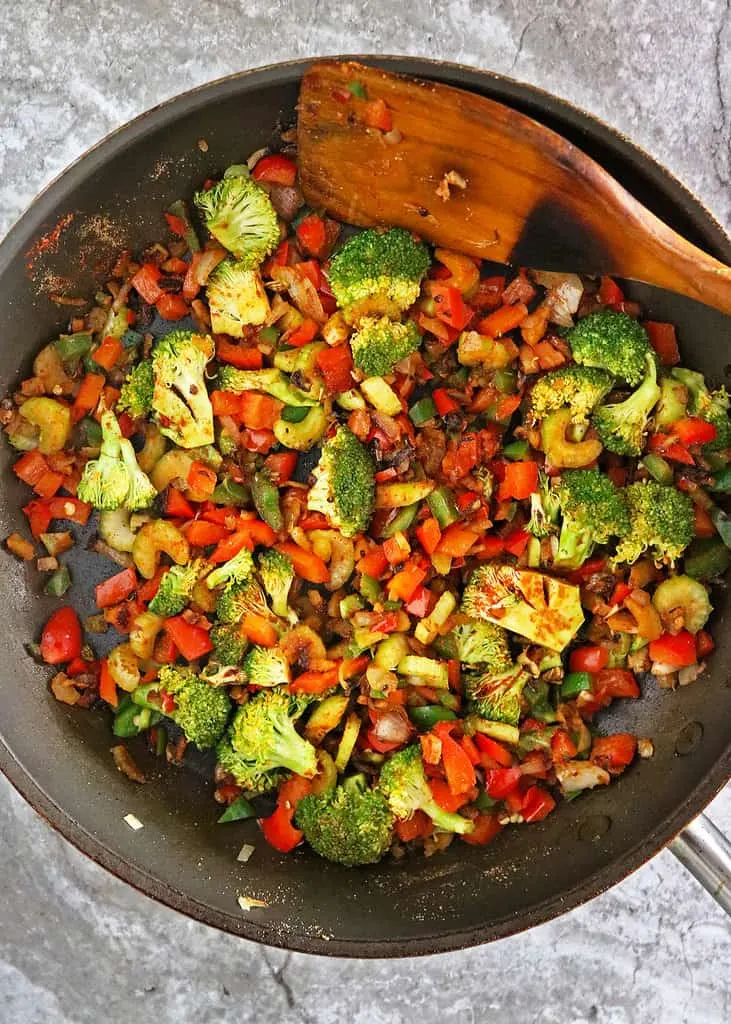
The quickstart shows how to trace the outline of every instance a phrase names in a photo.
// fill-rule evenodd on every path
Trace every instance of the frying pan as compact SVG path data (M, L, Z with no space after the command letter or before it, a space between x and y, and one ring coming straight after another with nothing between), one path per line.
M609 888L657 852L700 812L730 776L731 752L728 729L731 713L729 602L724 592L715 591L713 631L718 646L703 681L671 694L645 682L643 700L618 702L600 720L609 731L627 730L654 739L655 756L634 766L606 790L585 794L536 825L507 829L486 849L455 842L445 854L349 871L302 850L285 857L266 846L254 822L217 826L209 763L194 756L184 768L162 767L139 747L133 754L148 775L148 785L137 786L112 768L109 717L59 705L47 691L48 671L27 658L23 643L36 635L57 603L42 596L39 575L8 557L2 562L0 620L1 691L0 768L37 811L87 855L149 895L203 922L261 942L307 952L360 957L428 954L484 943L545 921ZM64 173L37 199L0 246L0 389L6 394L27 374L40 343L63 330L69 311L49 302L48 293L92 294L120 247L139 249L163 235L162 211L173 201L261 146L276 142L278 130L293 123L299 80L308 62L293 62L231 76L159 106L108 137ZM491 73L414 58L362 58L389 69L467 88L512 105L569 138L612 172L637 198L687 238L725 262L731 262L731 242L708 212L667 172L629 142L588 115L543 92ZM627 285L652 318L676 323L685 361L718 385L731 376L731 319L687 299L645 286ZM11 471L12 453L1 447L0 536L25 527L20 509L27 496ZM91 613L93 585L110 571L109 562L83 549L83 541L71 552L81 614ZM238 895L261 899L268 906L241 911ZM257 848L247 865L235 860L244 841ZM122 818L132 812L144 825L134 832ZM685 841L686 860L700 854Z

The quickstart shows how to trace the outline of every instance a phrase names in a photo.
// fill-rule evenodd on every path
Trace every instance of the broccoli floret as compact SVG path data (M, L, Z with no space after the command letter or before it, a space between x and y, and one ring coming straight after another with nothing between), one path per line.
M500 671L488 671L484 673L466 673L464 679L464 691L473 711L483 718L515 726L519 722L521 711L521 694L529 678L528 674L519 665L511 665Z
M251 614L271 618L271 612L267 604L265 596L259 583L253 577L237 582L229 583L222 592L218 595L216 603L216 613L219 620L223 623L240 623L246 614Z
M269 302L259 272L248 267L245 261L238 261L227 259L220 264L209 278L206 288L206 293L211 316L211 325L214 333L223 333L240 338L244 337L247 325L259 325L264 323L269 313Z
M222 180L207 191L196 193L195 202L209 231L221 244L238 258L246 268L255 268L273 251L279 242L280 234L276 212L266 191L249 177L231 176Z
M152 407L154 383L153 365L151 359L146 359L136 365L127 376L122 386L116 407L118 411L126 411L134 418L142 417L149 413Z
M665 486L650 480L635 482L623 490L630 517L630 528L627 535L618 543L614 563L633 563L647 551L655 560L672 563L680 557L693 538L694 532L694 512L692 500L685 494L672 486Z
M134 689L131 699L137 704L162 713L173 720L183 731L187 739L201 749L206 749L215 745L226 729L232 704L225 689L212 687L195 675L191 669L167 665L160 668L158 681Z
M154 416L161 432L181 447L188 449L214 443L213 412L205 381L205 368L213 353L213 343L210 338L187 331L175 331L159 340L153 350L154 387L152 404Z
M379 319L368 317L361 320L357 330L350 338L354 364L366 377L381 377L391 372L394 366L403 359L418 349L421 343L421 336L415 323L410 320L404 323L393 321L384 316Z
M537 380L531 392L529 414L531 419L540 421L556 410L566 407L570 408L572 421L576 423L585 423L593 409L612 389L614 382L612 374L592 366L570 366L546 374Z
M413 744L396 753L387 761L382 770L379 781L379 788L386 798L395 817L400 820L408 819L418 810L422 810L428 815L439 830L461 834L467 834L475 828L472 822L458 814L442 810L432 796L424 770L421 755L421 748L419 744Z
M594 412L592 421L605 448L617 454L632 456L639 456L642 452L645 431L650 414L660 396L661 390L657 383L657 368L655 358L649 354L646 358L646 375L640 387L623 402L607 405L600 405Z
M220 390L238 394L247 391L262 391L283 402L288 405L300 407L318 405L317 399L292 384L287 376L277 368L268 368L260 370L243 370L230 366L223 366L219 371L217 385Z
M731 447L731 421L728 414L730 399L724 387L710 392L702 374L682 368L674 368L671 375L686 386L690 399L690 412L704 419L716 427L717 437L703 446L705 451L720 451Z
M194 587L201 573L202 565L201 560L196 560L186 565L174 565L167 570L161 579L157 593L149 604L149 611L166 618L174 616L180 613L189 601Z
M435 639L434 646L441 657L459 661L465 664L486 664L493 668L501 668L511 663L511 656L506 633L501 627L493 623L470 622L458 625L444 635Z
M284 653L276 647L268 648L256 645L250 650L244 662L244 668L250 683L262 687L271 687L281 685L288 685L291 681L291 675L289 663Z
M248 791L258 792L271 787L272 781L276 782L278 770L285 769L308 778L314 776L318 771L315 747L296 732L295 722L305 709L307 703L294 698L283 689L272 689L257 694L237 710L227 735L217 749L219 763L234 775L238 784Z
M328 275L331 289L340 307L361 307L364 314L381 313L396 316L414 303L419 295L421 281L429 268L430 258L426 246L414 240L410 232L399 227L383 232L372 229L365 230L352 237L332 259Z
M214 647L211 657L221 664L227 666L237 665L241 664L248 648L248 640L241 633L237 624L232 623L228 624L220 623L212 627L209 635Z
M556 492L551 489L550 481L543 471L539 471L539 489L530 496L531 515L526 528L534 537L541 538L548 536L556 531L556 526L559 516L559 504Z
M209 685L215 687L221 687L247 684L247 678L243 668L239 666L221 664L212 660L210 660L202 670L200 678Z
M314 483L308 494L308 510L324 513L331 526L339 530L347 537L352 537L360 531L366 529L373 511L375 495L374 464L370 453L347 427L340 426L335 435L323 444L320 460L313 473Z
M581 319L565 336L576 362L582 365L601 368L633 386L639 385L646 371L645 359L651 349L647 333L637 321L624 312L618 312L608 309L601 309Z
M112 412L105 410L101 416L102 440L99 457L86 463L77 491L79 499L93 505L97 510L108 511L124 508L130 511L149 507L158 493L149 479L139 466L131 442L122 435L117 419Z
M348 866L354 866L377 863L389 849L392 837L393 815L387 801L381 793L367 787L365 779L361 774L347 779L333 790L316 795L312 794L301 800L296 809L296 824L303 832L306 840L319 855L331 861Z
M251 552L244 546L236 555L212 571L206 578L206 584L209 589L213 589L224 583L239 583L251 577L254 572L254 563Z
M553 565L565 569L576 569L590 556L596 544L607 544L611 537L624 537L630 529L629 515L622 491L615 486L611 480L596 469L565 471L554 491L560 508L562 522L558 548Z
M259 554L259 573L261 581L271 601L273 611L279 617L293 622L297 621L297 616L288 606L288 599L289 591L295 575L293 564L288 556L274 549L268 549Z

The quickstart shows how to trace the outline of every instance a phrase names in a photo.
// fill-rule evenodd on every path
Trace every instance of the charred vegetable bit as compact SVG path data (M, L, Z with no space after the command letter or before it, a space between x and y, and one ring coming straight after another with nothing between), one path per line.
M305 207L292 157L270 152L230 167L193 197L205 232L198 238L185 199L167 209L167 239L142 253L122 253L88 313L76 308L63 333L41 347L30 376L0 409L27 522L4 539L7 554L46 574L39 587L61 603L27 651L55 671L50 692L68 705L106 707L115 737L144 735L150 749L180 763L188 742L207 752L223 822L257 818L265 840L282 853L302 845L336 864L356 867L421 846L427 855L452 843L495 843L503 826L528 827L585 790L608 784L651 746L626 733L609 735L603 709L660 685L664 698L699 678L714 655L714 594L731 562L731 400L698 372L682 367L674 326L645 320L612 279L522 270L509 281L473 257L428 246L403 228L352 229ZM68 600L74 593L65 555L86 526L93 550L116 563L94 590L97 611L81 621ZM343 116L362 117L398 160L387 105L354 82L343 96ZM121 743L115 761L133 779L143 780ZM84 631L113 641L104 657L85 643ZM277 807L265 818L258 797L266 793Z

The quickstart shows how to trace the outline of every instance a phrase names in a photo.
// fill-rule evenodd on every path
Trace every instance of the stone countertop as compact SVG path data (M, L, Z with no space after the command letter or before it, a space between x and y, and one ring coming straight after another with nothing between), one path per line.
M333 961L262 948L209 929L150 901L82 857L33 813L3 779L0 840L5 898L0 916L0 1022L31 1024L126 1022L137 1016L160 1022L230 1021L289 1024L401 1024L405 1022L479 1024L496 1019L537 1024L676 1024L717 1024L731 1019L731 929L721 910L666 851L612 891L551 923L488 947L414 961ZM200 83L245 68L294 57L343 52L397 52L459 61L512 75L563 96L603 118L649 150L703 199L727 228L731 226L731 8L728 0L607 4L601 0L546 0L539 7L524 0L434 0L395 9L385 0L197 0L126 0L97 5L87 0L28 0L4 10L0 38L0 232L6 229L41 187L101 136L152 105ZM731 832L731 790L726 790L710 807L711 818Z

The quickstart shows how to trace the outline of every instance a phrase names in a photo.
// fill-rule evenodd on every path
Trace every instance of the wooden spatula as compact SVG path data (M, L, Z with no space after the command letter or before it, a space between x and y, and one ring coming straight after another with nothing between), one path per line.
M593 160L550 129L500 103L445 85L410 79L351 62L325 61L314 64L304 77L300 91L298 125L299 170L305 197L312 207L326 210L337 218L360 226L391 225L406 227L435 244L486 259L545 269L611 274L646 282L680 293L731 314L731 269L689 243L646 209Z

